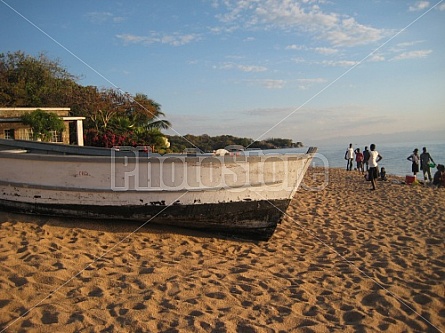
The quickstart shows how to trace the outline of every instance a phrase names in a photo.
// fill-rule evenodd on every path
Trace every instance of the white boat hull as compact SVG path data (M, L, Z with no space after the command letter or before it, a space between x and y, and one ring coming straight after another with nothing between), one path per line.
M184 156L138 156L139 152L133 152L133 156L96 156L62 155L0 152L0 208L26 213L106 219L133 220L183 227L234 233L253 238L267 239L271 236L299 185L314 153L298 154L248 156L244 155L219 157L211 156L188 157Z

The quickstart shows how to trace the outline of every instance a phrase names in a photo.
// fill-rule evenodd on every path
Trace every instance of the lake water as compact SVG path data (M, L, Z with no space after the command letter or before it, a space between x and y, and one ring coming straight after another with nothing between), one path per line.
M412 154L413 148L418 148L420 154L425 146L436 164L445 164L445 142L419 142L405 143L376 144L376 149L383 158L379 163L379 167L385 167L387 174L402 176L409 174L412 174L411 169L411 162L407 160L407 157ZM318 151L317 158L314 159L314 166L322 166L327 163L329 167L341 167L346 169L346 161L344 158L345 152L348 146L331 144L324 146L319 146ZM365 145L353 145L354 150L359 147L363 151ZM418 177L423 180L423 175L422 171ZM432 169L432 175L436 170L436 168ZM354 160L354 168L356 164ZM369 149L370 144L367 145Z

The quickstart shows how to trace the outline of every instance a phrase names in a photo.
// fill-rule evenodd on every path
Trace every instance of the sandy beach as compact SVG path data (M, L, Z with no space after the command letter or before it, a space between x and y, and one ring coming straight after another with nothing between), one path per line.
M285 219L268 242L251 242L192 231L166 229L129 223L124 224L30 216L0 212L0 332L305 332L445 332L445 224L444 209L445 189L405 185L397 178L389 176L389 182L378 182L378 191L369 191L370 185L358 172L329 168L326 180L322 169L314 168L307 173L304 185L296 194Z

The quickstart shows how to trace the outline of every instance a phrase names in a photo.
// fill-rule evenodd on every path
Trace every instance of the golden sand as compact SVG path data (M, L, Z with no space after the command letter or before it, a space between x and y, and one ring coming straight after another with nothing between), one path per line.
M0 213L0 332L162 332L445 332L445 295L444 208L445 190L400 184L398 179L378 183L378 191L369 191L370 185L358 173L329 168L327 186L322 190L325 175L321 169L311 169L306 176L304 187L297 192L285 219L268 242L250 242L194 232L145 227L133 233L138 225L71 220ZM319 187L318 191L304 190L311 187Z

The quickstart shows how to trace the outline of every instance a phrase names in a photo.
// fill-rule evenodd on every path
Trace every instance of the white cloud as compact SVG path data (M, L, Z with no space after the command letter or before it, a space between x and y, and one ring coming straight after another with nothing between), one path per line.
M350 67L358 65L360 63L359 61L349 60L329 60L315 61L305 60L307 59L300 57L296 57L298 58L292 58L291 60L296 63L307 63L313 65L318 65L334 67ZM374 61L377 61L378 57L374 55ZM382 60L381 57L380 60Z
M242 111L242 113L250 116L259 117L257 116L264 117L271 117L275 118L277 115L281 117L284 117L291 113L294 109L295 108L288 108L290 107L284 108L280 108L276 107L278 108L260 108L250 109Z
M368 61L373 62L378 62L385 61L385 57L381 54L375 54L371 55L368 59Z
M322 83L326 82L326 79L322 78L313 78L309 79L305 78L306 79L297 79L298 82L305 83L303 82L308 83Z
M292 58L291 60L296 63L304 63L307 61L302 57L298 57L296 58Z
M322 78L312 78L310 79L297 79L298 87L299 89L304 90L308 89L314 85L315 84L327 83L327 80Z
M184 34L186 35L180 34L175 34L173 35L164 35L160 38L160 42L164 44L170 44L168 45L178 46L187 44L197 39L197 35L191 34Z
M293 44L291 45L289 45L284 49L289 50L306 50L307 48L307 47L303 45L299 45Z
M125 21L125 18L121 16L115 16L113 13L109 12L90 12L86 14L86 16L90 21L91 22L97 24L102 24L108 22L119 23Z
M404 49L408 47L416 45L420 43L422 43L425 41L418 40L417 41L405 42L400 43L396 44L395 50L396 49Z
M313 5L314 2L305 0L301 1L277 0L257 1L259 0L244 0L236 1L222 0L220 9L224 6L227 10L224 14L217 16L221 22L232 27L236 23L238 27L242 26L246 28L257 29L267 29L278 28L290 32L294 30L314 35L316 38L329 41L332 45L339 46L351 46L365 44L377 41L383 38L386 33L384 30L375 28L358 23L354 18L332 12L328 13L323 12L319 5Z
M243 72L262 72L267 71L267 67L262 66L250 65L246 65L238 64L231 62L227 62L214 67L215 69L230 70L237 69Z
M316 84L319 84L327 82L327 80L322 78L303 78L301 79L297 79L290 82L285 80L275 79L264 79L248 80L244 80L244 82L248 82L249 84L262 86L268 89L281 89L290 84L296 81L298 89L303 90L309 89L311 87Z
M325 47L321 47L309 48L307 46L301 45L292 44L285 47L286 50L306 51L308 51L312 50L319 54L330 55L337 53L338 53L338 49Z
M360 24L356 22L354 18L341 19L341 23L334 26L321 33L320 37L329 41L332 45L337 46L351 46L367 44L373 42L375 42L383 38L384 34L382 30Z
M237 68L244 72L263 72L267 70L267 68L263 66L255 66L249 65L251 66L243 65L238 65Z
M147 36L141 36L129 34L119 34L115 36L123 41L128 44L140 44L147 45L157 43L166 44L174 46L181 46L192 42L200 39L200 36L196 34L185 34L175 33L168 35L162 35L158 33L153 32Z
M413 59L424 58L426 57L434 51L431 50L418 50L414 51L404 52L394 57L392 60L400 60Z
M340 60L335 61L333 60L325 60L320 63L323 65L335 67L351 67L356 65L360 62L356 61Z
M267 79L259 79L257 80L243 80L246 82L256 85L260 85L268 89L282 89L286 85L286 81L285 80Z
M332 48L322 47L318 47L314 49L316 53L327 55L331 55L339 52L337 51L339 50Z
M132 35L133 34L118 34L120 35L116 35L116 37L122 40L126 43L143 43L147 41L148 37Z
M388 50L394 54L398 54L407 52L412 46L415 46L425 42L422 40L414 40L416 41L402 42L397 44Z
M430 5L429 1L418 1L413 5L409 6L409 11L421 11L426 9L430 7Z

